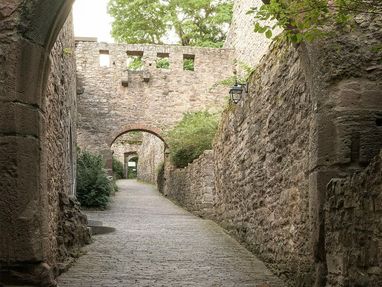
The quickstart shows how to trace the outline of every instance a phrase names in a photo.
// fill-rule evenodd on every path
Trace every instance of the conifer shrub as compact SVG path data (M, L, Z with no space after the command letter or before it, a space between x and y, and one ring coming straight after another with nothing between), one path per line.
M78 155L77 164L77 198L81 205L85 207L96 207L105 208L109 200L110 195L112 191L112 181L109 180L106 173L104 169L104 163L102 157L99 155L93 154L87 151L79 151Z
M206 111L199 111L201 112L186 113L181 121L171 130L166 135L167 140L170 147L170 159L175 166L181 168L186 166L201 155L205 150L212 149L212 143L217 130L220 116L217 114L213 114Z
M161 162L157 169L157 185L159 192L163 193L164 191L164 175L165 169L164 162Z
M123 163L118 160L117 158L113 157L112 162L112 168L114 175L114 176L116 180L125 178L124 177L124 168Z

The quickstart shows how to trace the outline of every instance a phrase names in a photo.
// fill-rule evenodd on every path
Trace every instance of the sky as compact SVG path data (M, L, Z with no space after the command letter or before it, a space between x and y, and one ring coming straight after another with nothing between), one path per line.
M111 43L114 42L110 34L111 30L111 24L113 19L107 14L107 6L108 0L76 0L73 6L74 30L76 37L97 37L99 42L107 42Z

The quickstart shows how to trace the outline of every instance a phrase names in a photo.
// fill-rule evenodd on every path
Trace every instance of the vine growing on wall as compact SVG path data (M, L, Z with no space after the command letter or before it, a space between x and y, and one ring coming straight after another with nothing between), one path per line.
M350 31L354 25L356 17L361 14L382 15L382 1L378 0L264 0L264 4L259 7L254 7L249 10L247 14L253 14L255 20L254 31L259 33L263 33L267 38L271 38L275 29L280 28L285 30L282 35L292 42L312 41L332 32L328 27L335 27L344 31Z

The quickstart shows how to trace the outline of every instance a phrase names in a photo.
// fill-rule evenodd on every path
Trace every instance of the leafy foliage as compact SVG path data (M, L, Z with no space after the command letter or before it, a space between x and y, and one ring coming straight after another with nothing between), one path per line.
M351 29L355 15L362 13L382 14L382 1L378 0L283 0L267 0L263 6L253 8L247 13L254 14L255 22L254 31L260 33L264 33L267 38L272 38L274 29L278 27L285 29L284 35L289 41L294 42L311 41L329 33L327 29L328 24L335 24L343 29Z
M167 69L169 69L170 65L170 63L169 58L159 58L158 60L157 58L156 64L156 68Z
M109 0L109 4L108 9L111 16L115 19L112 25L112 35L118 42L135 43L139 43L162 44L164 39L170 31L175 31L181 45L185 46L222 47L227 31L227 27L231 20L232 16L233 0L195 0L191 1L183 0Z
M192 59L184 59L183 64L183 69L187 71L194 71L194 60Z
M249 78L255 70L255 68L243 62L239 61L240 62L236 62L241 72L241 75L236 75L236 74L230 77L224 79L217 83L216 85L220 84L226 86L231 86L235 84L236 82L241 83L247 83Z
M123 179L124 177L124 168L123 163L120 162L117 158L113 157L112 162L112 168L114 175L117 180L119 179Z
M170 149L170 157L173 164L177 167L184 167L200 156L204 151L212 148L212 144L219 122L219 115L203 111L205 112L186 113L181 121L170 131L166 135Z
M161 162L157 169L157 185L159 192L163 193L164 185L165 178L164 180L165 169L164 162Z
M136 179L137 177L137 169L132 167L128 167L128 179Z
M128 166L128 179L133 179L137 178L137 169L138 161L138 157L134 157L129 160L129 163L134 162L135 162L135 166Z
M105 208L109 201L109 197L111 193L112 189L112 184L109 180L103 168L104 167L104 163L101 156L93 154L89 152L85 151L80 151L78 156L77 165L77 197L82 206L91 207L98 207Z
M141 70L143 68L144 64L142 59L143 58L139 56L135 56L130 59L132 59L130 63L128 65L128 69L131 70L138 71L136 70Z

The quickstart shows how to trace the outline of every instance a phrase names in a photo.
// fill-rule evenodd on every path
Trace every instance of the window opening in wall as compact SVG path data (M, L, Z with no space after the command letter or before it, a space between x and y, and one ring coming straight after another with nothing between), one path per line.
M144 66L143 59L143 51L127 51L127 68L130 70L136 71L143 70Z
M188 71L194 71L194 69L195 55L184 54L183 57L183 70Z
M138 161L138 157L134 157L130 159L129 160L127 163L127 178L129 179L133 179L137 178L137 171Z
M157 53L156 66L156 68L164 69L168 69L170 68L169 53Z
M110 67L110 58L109 51L107 50L100 50L99 53L99 59L100 67Z

